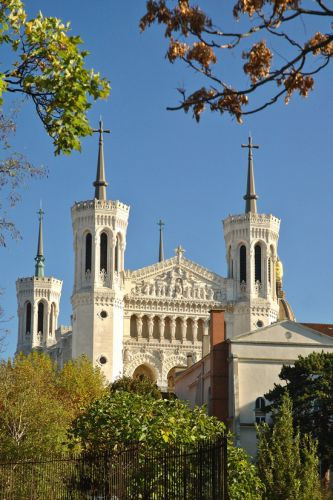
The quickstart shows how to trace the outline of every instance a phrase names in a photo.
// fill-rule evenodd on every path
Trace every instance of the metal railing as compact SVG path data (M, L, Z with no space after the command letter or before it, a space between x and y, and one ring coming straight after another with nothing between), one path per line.
M140 446L135 446L116 452L108 452L101 454L88 454L52 457L45 459L25 460L8 463L0 461L0 500L7 500L79 500L83 499L96 500L207 500L227 500L227 483L226 476L227 462L226 458L227 448L226 439L222 438L215 442L204 442L194 446L179 447L172 446L163 451L145 449Z

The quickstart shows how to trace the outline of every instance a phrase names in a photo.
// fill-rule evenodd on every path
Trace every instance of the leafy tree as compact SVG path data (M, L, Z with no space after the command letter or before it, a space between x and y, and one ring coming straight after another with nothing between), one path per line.
M2 68L0 75L0 106L6 93L20 94L28 97L34 103L37 114L41 120L47 132L53 140L56 154L69 152L74 149L80 150L80 138L89 135L91 131L86 114L91 105L90 99L106 98L109 92L109 83L92 70L85 69L85 59L88 55L88 51L81 51L79 47L82 43L81 37L69 35L70 23L63 24L60 19L52 17L44 17L40 11L36 18L28 19L22 0L4 0L0 6L0 44L9 51L13 63L7 68Z
M297 92L305 98L314 87L314 77L329 64L333 56L332 7L324 0L237 0L233 8L234 21L240 21L238 27L227 21L229 13L221 1L219 19L212 19L197 5L188 0L178 0L173 8L171 0L147 0L146 14L141 19L140 26L142 31L156 22L165 26L164 34L169 44L166 56L170 62L180 61L190 68L204 81L203 85L188 94L185 89L180 89L181 104L167 109L173 110L182 109L187 112L191 109L197 121L206 106L213 112L229 113L241 122L242 116L257 112L273 104L282 98L288 103L292 95ZM232 80L232 76L228 70L228 52L232 53L234 61L237 54L244 60L241 75L237 75L237 84ZM260 101L248 108L252 94L256 94ZM297 29L300 22L305 26L303 30ZM238 85L245 80L244 85Z
M65 407L58 398L55 381L56 377L56 369L49 357L34 352L27 357L19 355L15 361L3 362L0 366L0 452L2 457L13 460L26 456L39 455L44 455L52 451L59 451L66 437L66 426L64 422L68 423Z
M299 432L294 433L291 400L286 392L281 401L281 405L273 416L273 425L270 429L267 424L260 425L257 430L258 434L258 467L259 475L266 488L265 497L269 500L319 500L323 497L320 490L319 469L319 462L316 454L317 448L312 438L308 434L301 440Z
M157 384L152 382L146 377L134 378L125 376L115 380L109 387L111 392L120 391L132 392L137 394L144 395L148 395L155 399L161 399L162 395L158 388Z
M288 391L293 405L293 416L295 426L299 428L302 435L309 434L318 442L318 452L321 463L322 476L327 478L329 469L333 462L333 353L319 353L315 352L306 357L300 356L293 366L283 365L279 376L287 385L275 384L273 389L264 396L273 403L268 407L268 411L277 408L281 403L283 395Z
M98 367L94 367L87 357L84 355L74 360L67 362L61 371L57 374L56 381L56 387L59 392L60 398L64 404L71 420L75 418L80 414L94 401L100 398L105 394L107 390L105 378L103 373Z
M80 445L84 451L102 451L120 448L134 442L139 442L144 449L162 450L168 449L174 445L185 445L189 447L193 444L205 440L211 440L216 439L225 433L225 426L215 418L207 416L204 408L195 407L193 411L183 402L176 400L157 399L149 394L140 394L123 390L112 391L92 404L85 413L79 416L74 423L70 433L73 445ZM255 466L251 465L245 452L239 448L235 448L230 440L228 448L228 457L229 495L232 500L248 498L253 500L261 498L262 485L257 476Z
M73 419L81 413L83 407L90 404L105 391L104 380L101 374L89 364L85 357L65 365L62 371L57 372L56 366L47 355L33 352L27 356L19 354L14 361L9 360L0 364L0 457L10 460L38 455L46 456L52 453L66 450L67 431Z

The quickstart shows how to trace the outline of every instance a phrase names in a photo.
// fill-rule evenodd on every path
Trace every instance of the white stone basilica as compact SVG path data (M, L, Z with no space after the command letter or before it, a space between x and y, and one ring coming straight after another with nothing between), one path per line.
M94 200L76 202L72 208L72 218L75 260L74 283L72 298L72 326L68 327L57 326L62 281L44 275L44 260L42 226L42 211L40 211L38 245L35 276L17 279L18 315L19 319L17 352L29 353L32 349L44 350L61 365L65 362L84 353L96 364L101 366L108 380L113 380L119 376L144 374L156 382L162 390L171 389L176 368L185 367L199 360L209 349L209 314L211 309L224 308L227 337L232 338L246 332L269 325L281 319L295 319L281 288L281 267L277 252L280 220L276 216L257 213L252 154L252 139L243 147L248 147L248 172L245 214L228 216L223 223L229 277L222 277L184 257L184 250L179 246L174 257L164 260L162 222L160 222L160 249L159 262L138 270L125 270L126 234L130 208L122 202L107 200L103 148L103 129L100 122L99 133L99 150Z

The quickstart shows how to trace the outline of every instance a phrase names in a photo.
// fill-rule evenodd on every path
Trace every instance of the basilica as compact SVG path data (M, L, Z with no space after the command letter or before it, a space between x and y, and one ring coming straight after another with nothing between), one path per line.
M244 145L248 150L248 169L244 214L228 215L223 224L228 275L223 277L186 258L182 246L177 248L172 258L164 259L163 242L163 225L160 221L160 248L158 261L144 268L131 270L125 268L126 233L129 220L130 207L120 201L108 199L103 146L103 125L100 121L97 169L93 199L77 202L71 208L74 254L75 258L71 326L58 326L62 281L52 276L45 276L45 260L43 248L43 213L40 209L38 243L34 276L19 278L16 283L19 318L17 352L29 353L33 349L45 351L60 365L83 354L102 369L107 379L111 381L123 375L135 376L143 374L156 382L162 390L172 390L176 371L193 365L210 351L209 333L210 311L224 310L224 325L226 338L233 339L243 334L261 329L282 320L294 321L294 316L282 289L282 265L278 257L278 244L280 221L275 215L258 213L254 177L252 138Z

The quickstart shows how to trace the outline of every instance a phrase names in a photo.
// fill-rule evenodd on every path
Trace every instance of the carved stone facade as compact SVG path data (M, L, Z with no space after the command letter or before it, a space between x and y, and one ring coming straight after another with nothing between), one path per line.
M225 309L226 335L230 338L275 322L278 318L279 300L276 291L277 246L280 220L272 215L259 214L254 211L227 217L223 223L228 269L228 276L224 278L184 257L184 249L179 246L174 257L134 271L125 270L126 234L130 207L118 201L105 200L105 190L103 144L100 137L100 144L95 199L75 203L72 209L73 236L75 263L72 302L72 327L57 329L61 282L52 278L43 278L43 282L30 278L18 280L19 333L17 350L26 352L37 347L50 353L59 364L85 353L96 364L102 368L109 381L123 375L149 375L164 390L171 387L174 368L186 366L202 358L203 346L209 345L209 314L212 307ZM42 299L45 303L45 332L52 331L52 335L39 333L37 305ZM31 328L25 327L27 314L30 318ZM249 193L245 199L255 200L256 195Z

